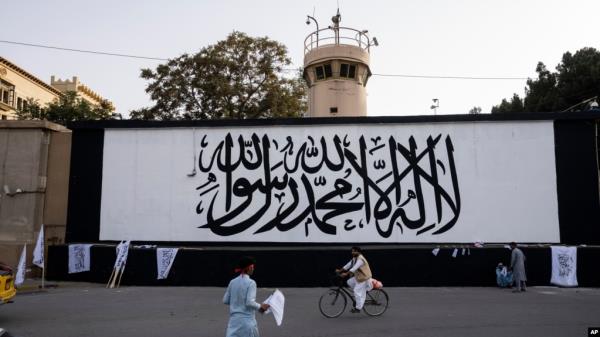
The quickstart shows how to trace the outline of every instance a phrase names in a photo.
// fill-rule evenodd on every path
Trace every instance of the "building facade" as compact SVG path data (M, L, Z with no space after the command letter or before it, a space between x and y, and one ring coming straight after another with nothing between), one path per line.
M73 91L77 92L78 96L93 105L97 105L106 100L88 87L82 84L76 76L69 80L56 79L54 75L50 78L52 83L48 84L10 61L0 56L0 119L5 120L12 119L16 119L16 112L20 110L26 109L31 99L42 107L52 102L59 100L62 95L68 91Z

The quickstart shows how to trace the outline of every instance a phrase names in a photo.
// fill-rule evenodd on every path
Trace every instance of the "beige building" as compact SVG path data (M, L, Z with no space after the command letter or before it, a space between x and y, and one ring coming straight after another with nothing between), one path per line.
M21 110L27 107L28 101L31 98L43 107L47 104L59 99L64 92L73 91L77 92L78 96L87 101L93 105L98 105L105 99L86 86L82 84L76 76L69 80L56 79L52 75L50 84L46 83L10 61L0 56L0 119L15 119L16 115L16 111Z
M99 105L105 99L95 92L88 87L82 84L79 80L77 76L73 76L71 80L62 80L60 79L56 80L55 76L51 76L51 81L50 85L54 88L58 90L63 93L69 91L74 91L78 93L78 96L82 98L88 102L93 105Z

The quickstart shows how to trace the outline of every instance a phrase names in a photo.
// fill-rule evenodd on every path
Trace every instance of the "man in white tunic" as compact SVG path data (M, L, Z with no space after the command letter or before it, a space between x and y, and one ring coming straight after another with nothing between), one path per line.
M511 256L511 260L510 269L512 269L515 286L514 292L526 291L526 281L527 281L525 269L525 262L526 258L524 254L517 246L515 242L511 242L510 245L512 251Z
M353 290L356 301L356 306L350 311L353 313L358 313L363 309L367 291L371 289L371 280L372 274L368 262L362 254L360 247L352 247L351 253L352 255L352 259L345 266L340 269L335 269L342 277L351 276L347 283Z
M259 337L258 329L255 314L257 310L262 313L269 308L269 304L260 304L255 301L257 288L255 281L250 278L254 270L254 259L247 257L243 257L240 261L235 271L241 274L230 282L223 298L223 303L230 306L230 316L227 328L226 337Z

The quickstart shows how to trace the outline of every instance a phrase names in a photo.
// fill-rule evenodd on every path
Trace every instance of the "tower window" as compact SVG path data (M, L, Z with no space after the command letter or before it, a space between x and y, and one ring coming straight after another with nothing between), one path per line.
M355 78L356 68L356 67L357 66L353 65L342 63L340 66L340 77L349 78Z
M316 76L317 80L321 80L325 78L324 75L324 71L322 66L318 66L315 68L316 74Z
M332 68L330 63L321 65L315 67L315 72L317 80L321 80L332 77Z
M331 64L325 64L324 67L325 73L325 77L327 78L332 77L332 69Z
M330 113L334 114L338 112L338 108L336 107L330 107Z

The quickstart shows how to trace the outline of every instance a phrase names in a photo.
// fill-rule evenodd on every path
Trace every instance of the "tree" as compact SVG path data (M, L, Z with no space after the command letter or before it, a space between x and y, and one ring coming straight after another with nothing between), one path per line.
M102 120L115 118L114 108L110 102L105 100L98 105L94 105L79 97L76 91L66 91L59 99L47 104L45 107L42 107L37 100L28 99L23 109L16 112L18 119L25 120L46 120L60 124L66 124L67 122L83 120Z
M510 102L505 99L503 99L500 105L492 107L491 113L505 113L524 112L524 105L522 99L515 93L511 99Z
M469 114L480 114L482 110L482 108L477 106L474 106L473 108L469 110Z
M198 53L192 55L184 54L158 66L155 70L143 69L140 76L149 81L146 91L154 102L153 106L129 112L132 119L153 119L160 120L183 119L195 119L289 117L300 116L306 109L306 91L304 83L299 72L290 78L283 75L286 66L292 64L285 46L267 38L254 38L240 32L233 32L225 40L201 49Z
M537 63L536 71L538 75L537 79L528 79L525 96L522 100L516 93L509 103L506 99L502 100L501 104L492 108L492 113L507 112L549 112L562 111L585 100L595 96L600 96L600 52L593 48L582 48L573 55L569 52L564 53L561 61L556 68L556 72L550 72L542 62Z

